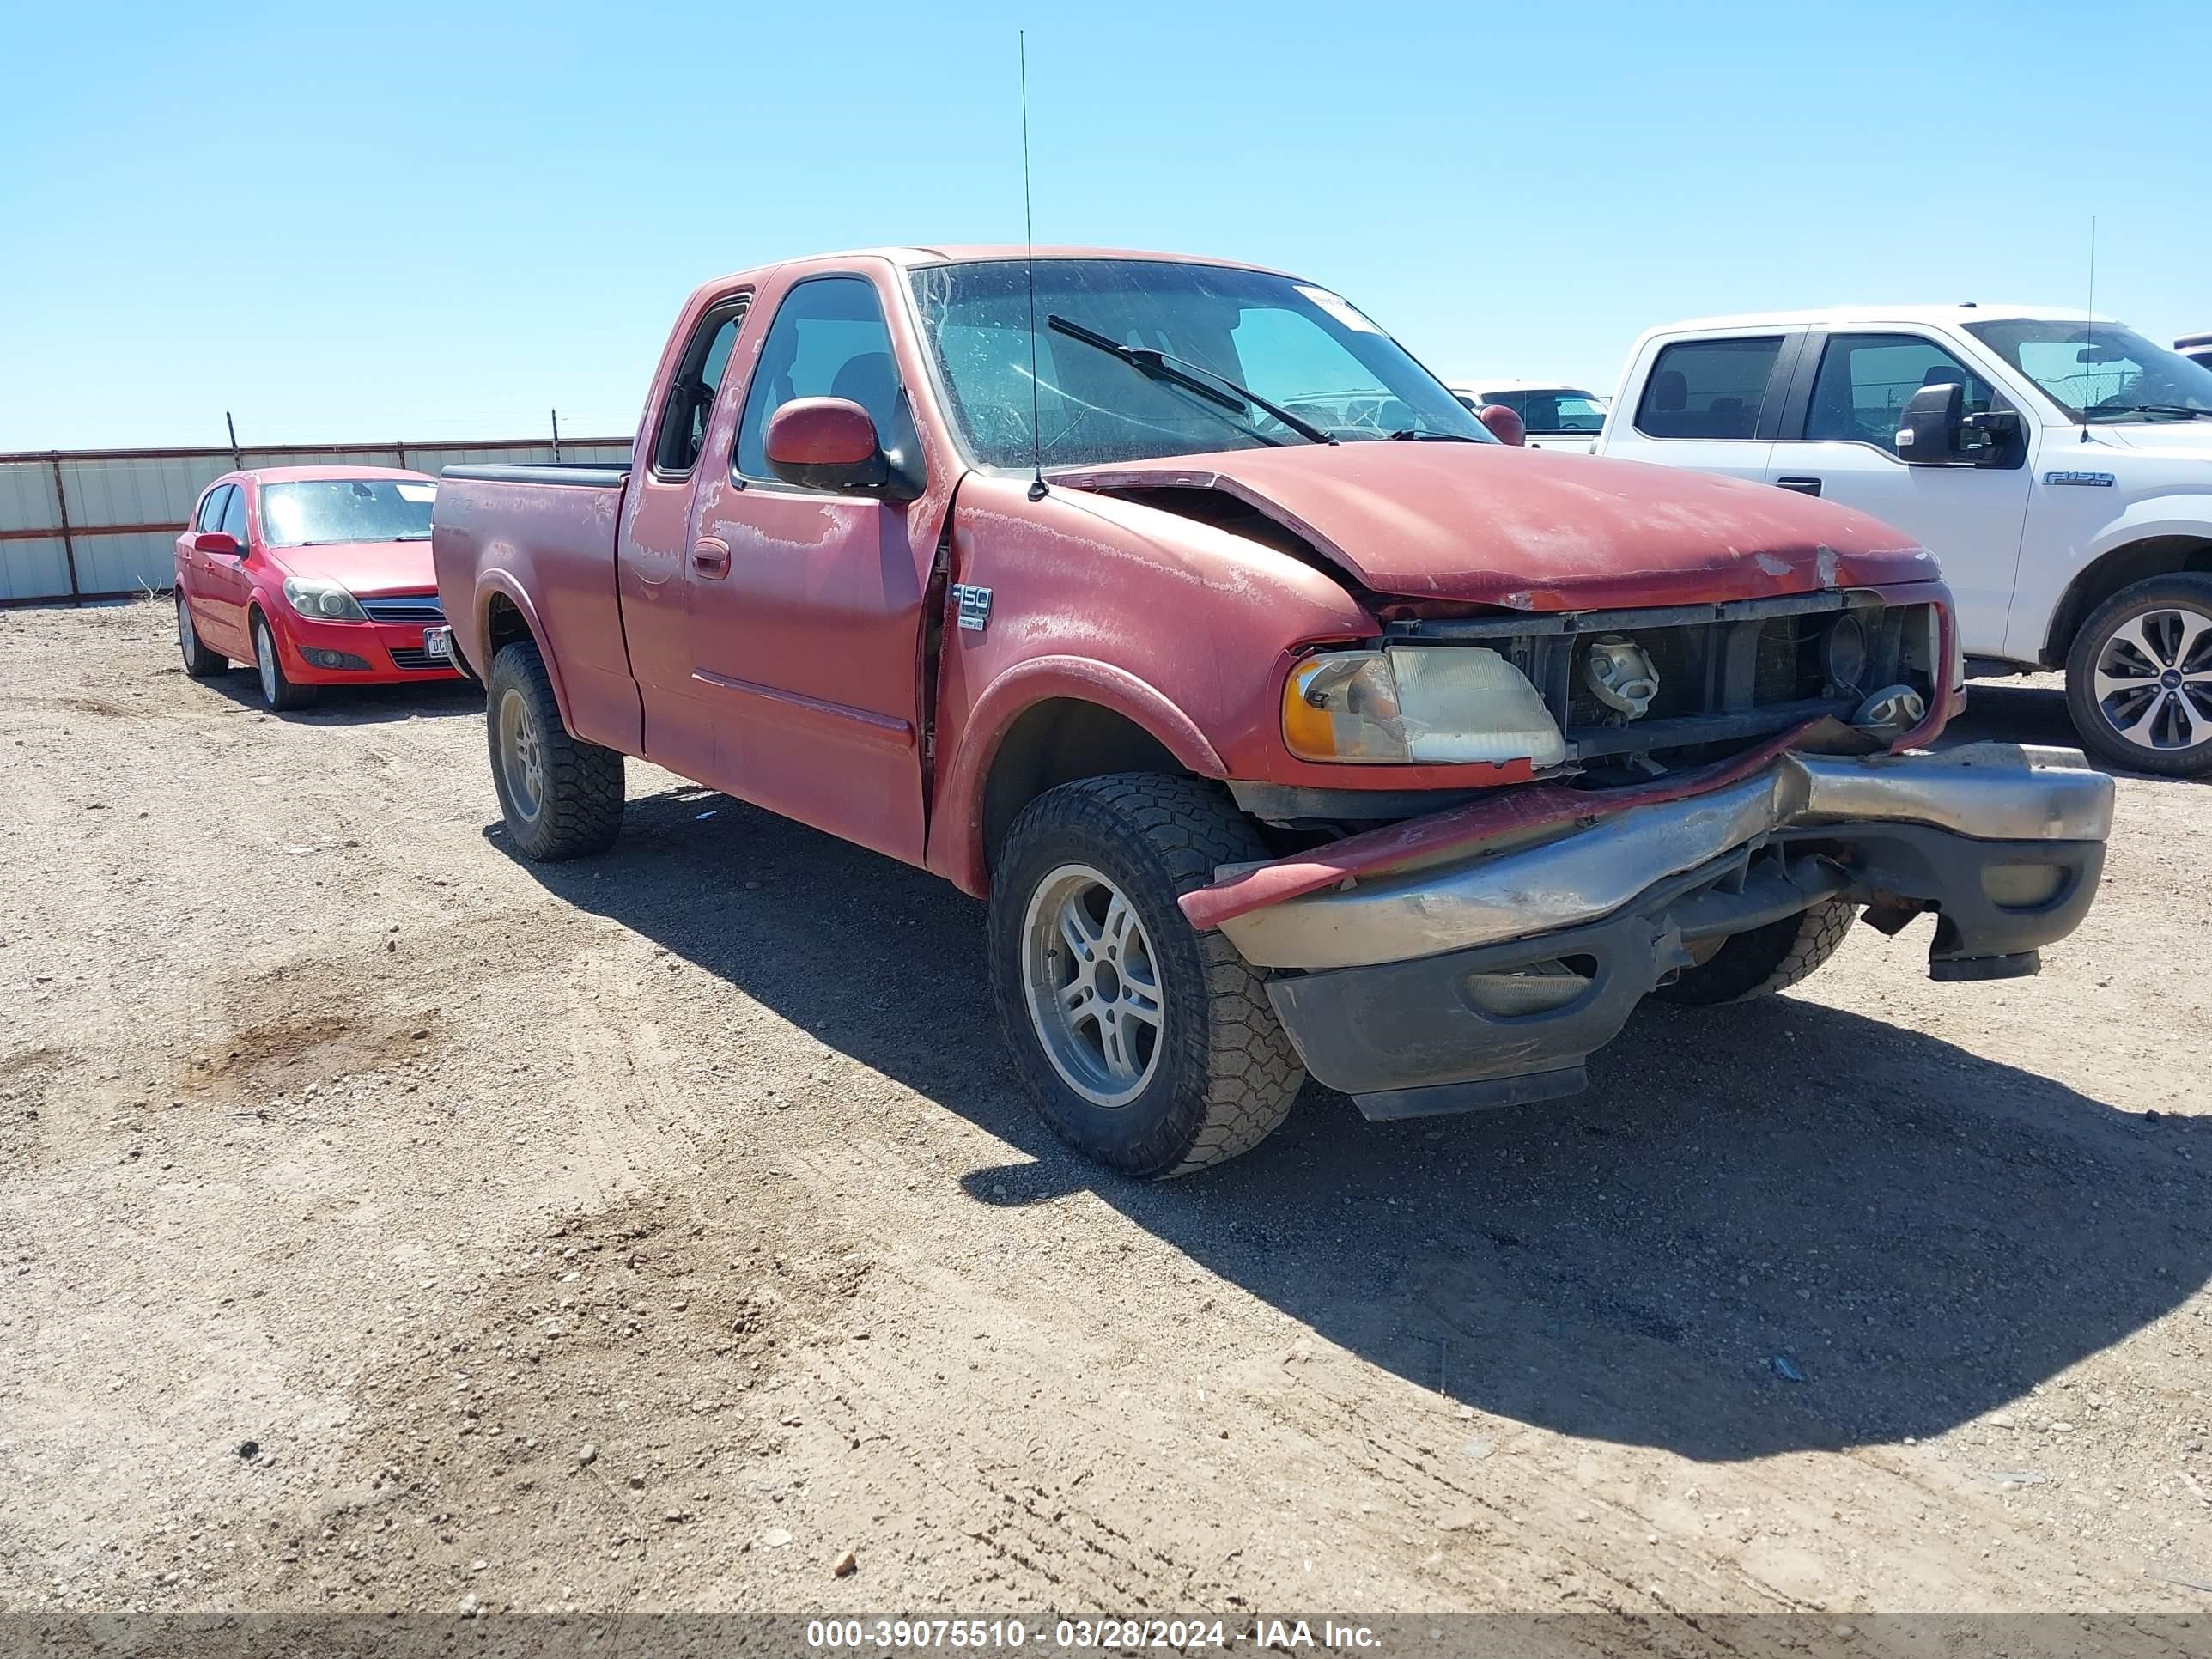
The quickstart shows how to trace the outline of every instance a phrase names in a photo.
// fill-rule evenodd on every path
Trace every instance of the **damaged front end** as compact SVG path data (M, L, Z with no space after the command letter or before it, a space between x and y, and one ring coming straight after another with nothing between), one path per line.
M1826 710L1812 716L1728 758L1607 790L1540 784L1363 833L1288 858L1225 870L1181 902L1194 926L1219 928L1253 964L1270 970L1269 997L1310 1071L1379 1119L1481 1109L1579 1091L1587 1056L1617 1034L1638 1000L1703 959L1700 950L1833 900L1865 908L1866 921L1893 933L1923 911L1936 915L1929 971L1938 981L2013 977L2037 971L2039 948L2072 933L2094 898L2111 820L2113 784L2074 750L1989 743L1933 753L1804 753L1824 730L1850 731ZM1717 674L1727 686L1731 646L1723 642Z

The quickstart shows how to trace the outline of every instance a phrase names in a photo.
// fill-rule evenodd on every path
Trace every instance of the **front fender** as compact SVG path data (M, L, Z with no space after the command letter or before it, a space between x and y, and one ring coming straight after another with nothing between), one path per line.
M2100 529L2090 543L2081 550L2080 564L2085 566L2112 550L2136 542L2178 535L2212 540L2212 493L2160 494L2133 501Z
M973 895L988 890L988 864L982 838L984 791L993 760L1020 714L1042 702L1062 698L1094 703L1121 715L1158 740L1188 772L1220 780L1228 771L1206 733L1164 693L1128 671L1085 657L1055 655L1025 659L996 678L976 698L965 720L957 745L946 760L935 793L939 805L931 826L927 866Z

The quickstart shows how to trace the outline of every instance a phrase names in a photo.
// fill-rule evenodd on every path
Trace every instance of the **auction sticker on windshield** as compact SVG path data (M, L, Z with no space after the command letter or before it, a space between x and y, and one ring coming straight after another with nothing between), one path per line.
M1311 285L1297 284L1295 290L1347 327L1364 332L1381 333L1380 328L1340 296L1331 292Z

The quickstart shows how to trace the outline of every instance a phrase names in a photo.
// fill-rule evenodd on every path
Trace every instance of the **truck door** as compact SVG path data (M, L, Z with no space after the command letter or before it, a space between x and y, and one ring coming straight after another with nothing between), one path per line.
M1674 339L1660 345L1631 407L1608 415L1601 452L1611 457L1685 467L1757 481L1763 480L1801 335L1784 330L1751 335Z
M764 459L766 426L775 410L793 398L829 396L853 400L872 416L885 448L922 453L908 386L918 377L904 367L875 282L842 272L805 277L757 303L775 307L766 331L746 330L745 347L756 341L732 446L708 451L731 456L728 472L699 483L686 570L692 674L714 718L713 785L754 803L911 863L922 863L925 848L920 686L921 619L951 480L941 453L921 499L902 504L791 486L772 477Z
M617 585L626 647L642 707L644 755L686 777L706 778L713 773L714 710L692 672L689 587L683 576L690 556L695 475L705 467L710 478L720 477L714 461L702 459L706 440L751 295L742 289L716 298L688 322L679 355L668 367L665 389L653 425L636 447L617 542Z
M1953 381L1965 386L1968 412L2008 406L1985 378L1972 372L1937 337L1912 330L1830 334L1810 343L1784 414L1782 431L1768 460L1768 482L1862 510L1895 526L1934 553L1957 601L1962 645L1969 654L2002 657L2031 478L2022 445L2016 447L2013 465L2001 467L1907 465L1897 459L1893 434L1904 404L1923 386Z

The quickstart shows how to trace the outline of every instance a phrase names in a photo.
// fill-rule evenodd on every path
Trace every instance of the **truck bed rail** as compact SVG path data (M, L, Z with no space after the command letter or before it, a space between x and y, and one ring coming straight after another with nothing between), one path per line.
M620 488L632 470L627 466L590 462L505 464L453 464L441 469L440 477L447 479L578 488Z

